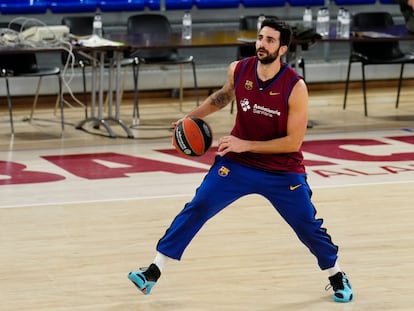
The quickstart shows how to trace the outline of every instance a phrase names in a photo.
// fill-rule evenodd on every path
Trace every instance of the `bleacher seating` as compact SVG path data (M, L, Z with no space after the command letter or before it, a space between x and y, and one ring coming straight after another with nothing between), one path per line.
M0 0L0 10L1 14L41 14L46 13L47 9L47 2L44 0Z
M0 0L0 13L5 15L8 14L45 14L48 10L52 13L71 13L94 12L98 10L105 12L122 12L143 11L147 9L152 11L171 10L190 10L195 7L198 9L217 9L240 8L252 9L256 8L279 7L291 6L292 7L308 7L317 6L321 7L326 5L326 0ZM396 0L335 0L330 3L337 6L356 5L369 5L373 4L388 5L397 5ZM163 3L165 7L162 7Z
M376 0L335 0L336 5L360 5L375 4L376 2Z
M195 6L199 9L215 9L234 8L238 8L240 4L240 0L194 0Z
M194 4L193 0L165 0L165 9L168 10L191 10ZM150 10L160 10L161 8L161 1L159 0L147 0L147 6L148 6Z
M285 0L241 0L241 2L245 8L251 8L270 7L283 6L287 3L286 2Z
M145 9L146 1L144 0L100 0L102 1L98 1L97 5L102 12L109 12L130 11L141 11Z
M96 0L50 0L48 6L50 10L54 13L73 13L90 12L94 12L98 9L98 4Z
M397 4L397 1L395 0L380 0L380 3L383 4L395 4L393 5Z
M315 6L323 6L325 5L325 1L323 0L287 0L290 6L302 6L306 7Z

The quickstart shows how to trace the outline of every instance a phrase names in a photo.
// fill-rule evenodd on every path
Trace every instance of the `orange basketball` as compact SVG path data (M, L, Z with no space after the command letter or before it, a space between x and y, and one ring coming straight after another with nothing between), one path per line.
M186 118L175 127L173 135L172 140L173 145L177 151L187 156L200 156L204 154L210 147L212 143L213 138L213 134L211 129L209 125L203 120L198 118L192 117Z

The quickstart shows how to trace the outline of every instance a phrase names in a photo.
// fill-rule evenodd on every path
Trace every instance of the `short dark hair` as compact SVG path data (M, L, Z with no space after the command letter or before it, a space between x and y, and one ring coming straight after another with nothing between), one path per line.
M262 21L261 28L262 28L266 26L274 29L275 30L280 32L280 45L285 45L289 47L290 43L291 43L292 33L291 27L285 22L277 18L271 17L266 17L263 22Z

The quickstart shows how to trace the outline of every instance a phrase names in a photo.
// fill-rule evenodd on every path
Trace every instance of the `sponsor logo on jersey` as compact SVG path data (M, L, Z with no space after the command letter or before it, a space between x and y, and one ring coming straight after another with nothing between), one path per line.
M281 94L279 92L269 91L269 95L271 96L275 96Z
M254 104L253 109L253 113L258 114L269 117L280 116L281 114L281 112L280 111L276 109L276 110L269 108L256 104Z
M247 98L244 98L244 99L240 101L240 105L243 111L246 112L251 109L249 101Z

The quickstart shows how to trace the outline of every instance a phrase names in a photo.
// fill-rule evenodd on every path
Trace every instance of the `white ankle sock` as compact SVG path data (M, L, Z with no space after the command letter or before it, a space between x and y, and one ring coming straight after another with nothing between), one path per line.
M161 272L164 268L167 262L168 261L172 259L159 252L157 252L153 263L158 267Z
M338 263L334 263L336 264L332 267L327 269L329 276L332 276L339 272L343 272L342 271L340 268Z

